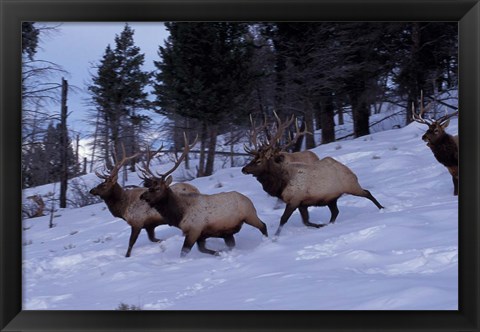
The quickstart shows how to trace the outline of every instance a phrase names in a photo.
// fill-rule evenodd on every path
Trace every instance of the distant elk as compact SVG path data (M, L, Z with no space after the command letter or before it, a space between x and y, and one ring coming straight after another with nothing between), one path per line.
M458 135L453 136L447 133L445 130L449 125L451 117L458 115L458 111L443 116L436 120L423 118L424 113L430 104L423 108L423 95L422 93L420 104L420 114L416 113L412 104L413 121L427 125L428 129L422 137L432 151L437 161L446 167L451 175L454 188L454 195L458 196L458 184L459 180L458 157L459 146Z
M131 227L131 232L127 251L125 257L130 257L132 249L142 229L146 230L149 240L153 242L160 242L161 240L156 238L154 229L158 226L167 223L162 215L156 210L152 208L144 201L140 199L140 195L147 190L144 188L123 189L118 183L118 172L126 162L138 156L139 154L127 157L123 146L123 159L119 160L115 157L115 163L112 169L108 172L99 173L95 170L95 175L105 181L90 190L90 193L99 197L104 200L111 214L115 217L124 219ZM172 186L172 190L183 192L198 192L197 188L189 184L178 183Z
M234 234L240 231L242 224L246 223L260 230L263 235L268 236L266 225L259 219L253 203L245 196L237 192L226 192L210 195L195 193L183 193L175 192L171 187L172 177L170 176L180 164L195 143L189 145L185 136L185 145L183 153L170 170L162 174L158 173L153 174L148 167L141 168L143 182L149 188L139 197L164 216L168 224L181 229L185 237L184 243L181 250L181 257L186 255L196 243L200 252L215 255L220 252L206 248L206 239L211 237L222 238L230 249L235 246Z
M286 203L286 207L275 235L279 235L282 228L295 210L299 209L303 223L307 226L319 228L325 225L309 222L308 206L328 206L331 213L330 223L334 223L339 213L337 205L338 198L344 194L349 194L366 198L373 202L379 209L384 208L373 196L369 191L364 189L359 185L357 177L348 167L329 157L310 163L294 162L288 161L285 155L275 143L279 138L283 131L292 120L279 124L280 129L269 141L260 145L253 143L258 149L246 149L246 152L253 155L253 160L242 169L243 174L252 174L261 183L264 190L272 196L280 198ZM302 134L297 128L296 135Z

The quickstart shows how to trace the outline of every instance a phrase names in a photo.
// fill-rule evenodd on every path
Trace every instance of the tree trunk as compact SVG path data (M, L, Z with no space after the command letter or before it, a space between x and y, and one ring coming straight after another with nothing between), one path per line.
M322 107L321 103L316 102L315 105L315 111L314 109L315 117L315 129L317 130L321 130L322 128L322 119L321 121L322 115Z
M200 136L200 148L199 163L197 171L197 177L203 177L205 173L205 148L207 136L207 127L205 122L203 120L202 124Z
M337 111L338 119L338 125L344 125L344 116L343 107L339 107Z
M212 125L210 126L209 135L209 141L207 159L205 171L205 176L208 176L213 174L214 169L214 165L216 146L218 130L218 126L216 125Z
M234 167L234 140L235 142L234 136L234 132L233 125L230 130L230 167Z
M68 179L68 154L67 156L68 149L67 116L68 109L67 105L68 83L65 79L62 78L61 108L61 158L62 168L60 176L60 199L59 204L60 208L66 208Z
M80 167L79 150L79 143L80 137L79 139L79 134L77 134L76 139L75 159L75 168L73 176L74 175L78 175L76 174L80 171Z
M335 141L334 113L333 100L332 95L325 97L323 104L321 115L322 139L322 144L330 143Z
M370 134L369 129L369 108L363 96L365 92L365 82L359 82L357 88L350 93L350 97L352 106L352 110L354 126L354 137L359 137Z
M104 118L105 122L104 143L104 154L105 164L107 169L112 169L112 166L113 167L110 153L111 153L110 143L110 139L111 123L112 121L109 116L107 111L105 114Z
M306 149L311 149L316 147L314 133L314 119L313 110L310 103L311 102L307 102L304 121L305 121L306 130L312 135L308 134L307 134L305 139L306 145Z

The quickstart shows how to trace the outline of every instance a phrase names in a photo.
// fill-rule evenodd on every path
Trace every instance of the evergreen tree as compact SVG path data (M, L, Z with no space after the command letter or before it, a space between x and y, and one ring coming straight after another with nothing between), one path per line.
M215 154L216 138L221 130L218 124L233 121L240 118L246 118L247 112L241 100L250 94L252 87L252 77L249 65L252 54L251 44L248 40L248 25L241 23L173 23L165 23L170 35L165 45L159 48L160 61L154 62L158 70L155 86L156 102L160 112L171 117L179 116L196 120L200 125L199 131L201 144L199 175L210 175L213 171L213 163ZM208 150L208 155L205 162L203 151Z
M421 91L427 96L433 95L457 86L458 54L458 24L453 22L414 22L394 25L391 29L396 29L396 38L392 39L391 45L393 56L393 61L396 67L393 73L393 80L396 84L396 92L406 99L406 124L412 121L411 107L412 103L417 107Z
M60 175L62 171L62 155L61 155L63 148L59 139L61 137L62 129L60 124L54 125L50 123L47 129L43 143L44 149L44 159L47 163L43 167L48 170L48 177L45 183L56 182L60 180ZM70 137L68 137L66 156L67 154L67 169L68 177L70 178L78 174L78 167Z
M22 53L26 55L32 61L37 49L39 40L39 36L40 30L34 26L34 22L22 22Z
M149 109L149 103L145 89L150 80L150 74L140 68L144 65L144 54L140 54L140 48L134 45L134 31L127 23L121 33L115 37L115 49L108 45L98 67L97 74L92 78L93 84L89 86L92 96L92 100L96 106L98 114L97 129L95 136L96 143L108 165L111 153L121 156L121 145L123 144L128 155L133 154L139 150L139 131L150 119L146 116L139 114L139 111ZM136 162L132 160L132 168Z
M62 130L60 124L49 123L45 133L41 141L31 146L28 152L23 156L22 165L23 188L33 187L49 183L59 182L62 170L61 142L59 139ZM67 163L68 177L71 178L78 175L79 172L78 165L70 138L68 136L67 157Z

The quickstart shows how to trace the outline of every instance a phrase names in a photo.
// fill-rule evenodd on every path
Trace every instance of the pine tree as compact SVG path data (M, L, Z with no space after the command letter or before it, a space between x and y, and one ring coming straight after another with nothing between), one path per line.
M61 137L62 129L60 124L56 124L50 123L48 127L45 135L43 144L44 148L44 159L46 163L43 167L48 170L48 177L45 183L50 183L59 181L63 170L62 155L62 151L63 149L59 137ZM68 177L70 178L78 174L78 164L76 160L70 136L67 139L67 149L66 153L67 157L67 169Z
M251 48L247 39L249 25L241 23L165 23L170 35L164 47L159 48L160 61L154 62L159 71L156 76L155 91L158 111L172 118L176 116L192 119L200 124L199 133L201 144L200 162L198 176L209 175L213 172L213 165L217 135L221 132L220 123L229 123L239 118L246 118L246 112L242 104L242 99L249 95L252 88L249 62L252 55ZM208 149L208 156L204 158L204 150Z
M34 22L22 22L22 53L27 55L30 60L32 60L37 50L39 39L40 30L34 26Z
M451 22L414 22L395 25L396 38L392 39L391 48L395 50L393 60L396 66L392 80L396 83L396 91L406 99L406 124L410 123L412 119L412 102L417 108L421 90L427 97L457 86L458 54L458 24Z
M134 31L127 23L121 33L115 37L115 49L108 45L98 68L97 73L92 79L93 84L89 86L93 101L99 114L97 132L94 139L101 141L96 143L109 167L111 153L121 157L122 143L125 148L127 154L133 154L139 150L139 130L151 119L147 116L138 113L139 111L149 109L148 95L145 89L150 80L150 74L140 68L144 65L144 54L140 54L140 48L134 45ZM136 161L132 160L132 169Z

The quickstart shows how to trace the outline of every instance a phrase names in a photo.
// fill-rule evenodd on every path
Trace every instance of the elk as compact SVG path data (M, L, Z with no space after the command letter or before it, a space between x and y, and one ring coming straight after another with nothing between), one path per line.
M453 195L458 196L458 179L459 175L458 170L458 152L459 148L458 135L452 136L445 131L449 124L451 117L458 115L458 111L443 116L436 120L430 119L424 119L423 116L430 104L423 108L423 95L422 93L420 104L420 113L418 114L414 111L414 107L412 104L412 117L414 121L428 126L428 129L422 137L422 139L431 150L437 161L446 167L452 178L454 189Z
M287 160L279 147L270 142L262 145L258 150L249 149L245 151L253 155L254 159L241 170L245 174L251 174L261 183L263 188L269 195L279 198L286 203L286 207L275 235L277 237L293 212L298 208L300 212L303 223L307 226L318 228L325 226L324 224L317 224L309 221L308 206L328 206L331 213L330 223L334 223L339 213L337 202L338 198L344 194L349 194L366 198L373 202L379 209L384 208L373 196L369 191L362 188L358 182L357 176L346 166L330 157L325 158L311 163L292 162Z
M170 186L172 179L171 175L180 164L194 144L189 145L185 136L185 145L183 153L170 170L162 174L158 173L154 174L146 167L141 170L144 182L149 188L139 197L165 217L167 223L182 230L185 237L181 252L181 258L189 253L195 242L200 252L215 255L220 253L206 247L206 239L212 237L223 238L228 248L232 249L235 245L234 234L239 232L244 222L258 229L264 236L268 236L266 225L258 218L255 207L248 197L234 191L208 195L197 193L191 193L175 192Z
M149 240L153 242L161 242L161 240L156 238L154 229L158 226L166 223L162 215L142 200L140 200L140 195L147 190L144 188L134 188L127 190L121 187L118 183L118 173L122 166L128 161L138 156L138 153L127 158L123 147L123 159L119 160L115 157L115 163L110 172L104 172L100 173L95 170L95 175L105 181L90 190L90 194L99 196L106 204L109 210L114 217L121 218L127 222L131 227L131 232L127 251L125 257L130 257L132 249L142 229L146 230ZM183 192L198 192L198 189L192 185L179 183L172 186L172 190Z
M267 133L268 146L278 146L281 150L279 153L284 156L286 162L295 162L312 163L319 160L319 157L313 152L308 150L289 153L287 150L296 143L299 137L306 134L311 134L306 131L300 132L297 122L293 114L287 122L282 122L276 112L273 112L276 119L276 132L273 134ZM254 151L260 151L264 144L259 143L257 139L261 130L267 131L267 122L265 117L263 125L255 126L252 118L250 115L250 120L252 128L250 132L250 142L253 146L253 150L245 145L244 144L244 149L247 153L255 155ZM290 137L287 143L280 145L280 140L284 133L284 132L295 120L296 133L294 137Z

